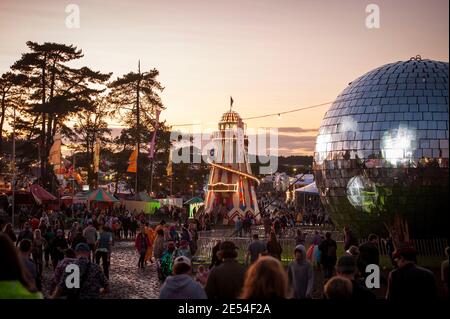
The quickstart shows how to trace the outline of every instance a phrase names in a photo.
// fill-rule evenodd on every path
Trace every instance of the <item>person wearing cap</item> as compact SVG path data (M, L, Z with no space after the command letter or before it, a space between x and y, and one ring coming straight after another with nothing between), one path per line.
M162 299L207 299L206 294L201 285L193 280L191 276L192 272L192 264L190 259L185 256L180 256L175 258L173 262L173 275L168 277L161 288L159 298Z
M306 256L306 248L302 245L297 245L294 251L294 255L295 259L291 261L287 268L289 283L293 290L294 291L293 298L297 299L301 299L310 298L312 293L314 280L314 274L313 267L310 262L307 261Z
M336 268L336 272L338 276L346 278L350 280L352 284L352 295L351 300L358 301L366 301L375 300L376 298L375 294L370 290L358 281L357 281L355 277L358 271L356 261L354 256L350 255L344 255L339 258L337 262Z
M253 236L253 240L252 242L248 247L245 258L246 264L249 264L249 258L250 260L251 265L252 264L257 260L260 255L267 251L266 245L261 241L259 239L258 234L254 234Z
M222 262L219 266L212 268L205 287L206 293L209 299L233 299L239 296L243 286L245 273L245 268L237 262L237 248L233 242L225 241L220 244L220 249L218 253Z
M393 270L389 273L388 286L386 297L388 300L397 301L411 301L415 300L419 301L429 301L436 300L437 296L437 287L434 275L430 270L420 267L416 265L416 250L412 247L407 246L397 249L393 254L393 258L399 268Z
M100 266L90 261L90 256L91 254L89 245L86 243L79 243L75 248L76 260L73 264L79 267L80 280L79 283L80 288L66 287L66 280L68 276L72 275L72 272L64 272L64 273L54 292L51 297L51 299L56 299L62 296L67 296L67 299L99 299L101 294L108 292L108 281Z

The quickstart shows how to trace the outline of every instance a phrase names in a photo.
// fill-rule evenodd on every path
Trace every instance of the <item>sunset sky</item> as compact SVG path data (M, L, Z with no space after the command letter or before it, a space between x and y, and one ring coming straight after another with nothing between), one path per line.
M132 0L122 1L0 0L0 73L4 72L27 50L25 42L29 40L40 42L58 42L75 45L83 50L85 56L79 63L101 71L114 73L114 78L137 68L137 60L141 59L141 69L157 68L160 72L160 81L166 87L161 96L167 109L161 116L170 124L193 122L216 125L222 113L229 109L229 95L233 96L236 110L244 117L280 112L299 107L331 101L355 78L383 64L407 59L419 53L423 58L448 61L449 41L448 0L401 0L379 1L345 0L341 1L265 0ZM280 150L281 154L304 154L313 151L315 133L328 106L291 114L278 119L274 117L249 121L247 127L281 127ZM80 6L80 29L68 29L65 25L66 15L65 8L70 2ZM365 23L367 14L364 9L370 2L380 6L380 29L367 29Z

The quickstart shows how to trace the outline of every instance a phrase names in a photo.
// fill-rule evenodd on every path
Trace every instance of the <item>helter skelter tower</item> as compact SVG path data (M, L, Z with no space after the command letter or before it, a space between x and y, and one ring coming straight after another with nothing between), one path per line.
M251 214L259 222L260 217L255 188L259 183L258 179L252 175L251 168L248 158L248 137L245 133L245 125L239 114L231 109L223 114L218 126L219 130L213 133L212 138L214 144L214 148L210 153L210 173L205 204L205 212L209 214L218 214L222 216L224 224L232 224L236 221L238 217L243 217L247 214Z

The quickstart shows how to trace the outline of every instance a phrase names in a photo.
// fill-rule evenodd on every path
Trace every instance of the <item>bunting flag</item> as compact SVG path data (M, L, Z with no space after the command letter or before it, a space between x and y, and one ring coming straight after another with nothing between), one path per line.
M99 172L100 154L100 144L101 144L99 136L98 138L97 136L96 141L94 147L94 173L98 173Z
M55 136L53 145L51 146L48 159L50 164L54 166L54 170L59 173L60 172L61 164L61 138L59 133L58 132Z
M137 145L131 154L129 158L127 172L129 172L136 173L137 171L137 156L138 158Z
M167 176L171 176L173 175L173 171L172 154L172 149L170 149L169 152L169 158L167 168L166 167Z
M154 158L155 148L156 136L159 124L159 116L161 111L158 108L156 111L156 121L152 138L150 145L149 152L149 158L152 159Z

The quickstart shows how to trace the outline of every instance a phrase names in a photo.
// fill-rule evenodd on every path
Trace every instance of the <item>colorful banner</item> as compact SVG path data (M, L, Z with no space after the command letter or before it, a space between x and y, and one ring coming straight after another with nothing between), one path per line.
M97 136L96 141L94 147L94 173L98 173L99 171L100 153L100 144L101 144L99 136L98 138Z
M168 164L166 169L167 175L167 176L171 176L173 175L173 171L172 154L172 150L173 152L172 147L169 151L169 159Z
M156 136L159 124L159 116L161 111L158 108L156 111L156 121L152 138L150 145L149 152L149 158L152 159L154 158L155 148Z
M50 164L54 165L54 170L58 173L60 173L61 165L61 138L59 133L57 133L54 138L54 142L49 152L49 156L48 161L49 159Z
M137 173L137 159L138 155L137 150L137 145L131 154L128 163L129 167L128 165L127 172Z

